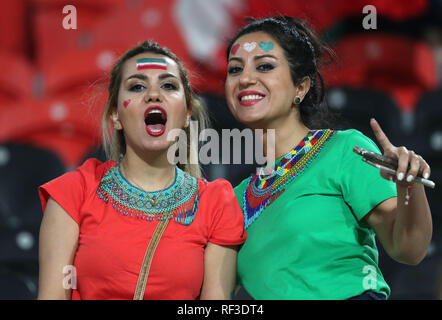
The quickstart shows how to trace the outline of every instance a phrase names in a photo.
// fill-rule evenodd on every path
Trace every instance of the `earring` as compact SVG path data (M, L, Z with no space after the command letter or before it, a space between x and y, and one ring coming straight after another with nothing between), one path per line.
M119 130L123 129L122 128L121 123L117 120L113 122L114 126L114 129Z
M300 104L301 102L301 98L297 97L295 99L295 104Z

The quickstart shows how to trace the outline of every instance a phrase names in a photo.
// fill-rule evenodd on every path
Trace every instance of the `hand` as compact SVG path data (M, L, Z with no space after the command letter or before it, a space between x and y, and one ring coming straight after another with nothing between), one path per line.
M420 170L422 170L424 178L428 179L430 175L431 171L430 167L424 159L419 155L403 146L399 147L392 145L376 120L372 118L370 124L377 140L383 149L383 155L398 160L398 168L396 172L396 176L393 176L381 170L381 176L386 179L391 180L402 185L406 186L412 183ZM407 171L409 165L410 165L410 169Z

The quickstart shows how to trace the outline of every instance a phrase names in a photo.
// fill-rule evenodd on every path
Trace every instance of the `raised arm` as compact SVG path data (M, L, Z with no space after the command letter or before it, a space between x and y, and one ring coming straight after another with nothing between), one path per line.
M409 150L404 147L396 147L392 145L382 130L377 122L373 118L371 125L376 136L384 151L384 155L398 160L398 169L394 178L385 173L381 173L384 178L393 180L396 184L398 197L389 199L378 205L366 218L378 237L387 253L394 259L402 263L415 265L421 262L425 256L432 237L432 221L430 208L428 203L423 185L418 183L413 183L414 178L421 168L425 178L429 177L430 173L430 168L422 157ZM410 168L407 172L407 168L410 163ZM409 186L413 187L410 192Z
M79 226L57 202L50 198L47 203L40 229L39 242L39 280L38 299L44 300L48 299L53 300L71 299L72 287L75 283L75 279L71 279L75 274L72 266L77 246L79 233Z

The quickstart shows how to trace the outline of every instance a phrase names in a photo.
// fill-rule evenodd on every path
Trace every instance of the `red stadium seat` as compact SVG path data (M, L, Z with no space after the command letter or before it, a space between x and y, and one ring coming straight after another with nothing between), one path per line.
M62 0L31 0L34 7L38 10L51 10L56 9L61 11L62 8L67 5L72 5L76 7L78 13L78 9L90 9L102 11L115 10L122 7L126 6L127 3L133 3L135 6L138 0L121 1L123 0L96 0L92 1L88 0L72 0L68 1Z
M63 28L63 15L61 9L57 10L53 9L52 10L36 11L33 17L33 34L35 50L35 55L36 61L39 66L44 67L52 62L53 59L67 52L73 51L86 50L92 47L94 43L92 36L92 30L101 13L93 10L82 10L79 14L77 11L77 29L71 29L67 30Z
M81 91L38 100L28 100L23 104L14 106L2 111L0 119L0 142L11 141L30 144L51 150L59 156L67 167L75 166L89 152L100 143L100 125L101 113L105 104L106 92L91 92L87 94Z
M163 1L148 2L140 8L128 8L124 10L111 11L98 21L93 34L97 45L116 47L122 46L128 49L138 43L148 39L159 42L161 46L167 47L178 56L178 57L192 73L198 72L186 46L176 22L174 15L174 0L165 0ZM204 79L196 77L192 83L196 86L203 83Z
M346 0L301 1L271 0L247 0L246 3L249 9L248 15L258 18L259 17L275 15L287 15L307 20L313 25L315 30L320 33L326 31L341 20L351 16L363 17L363 8L367 5L375 6L377 15L381 15L394 20L403 20L415 17L424 14L428 7L428 0L413 0L407 1L407 6L404 5L402 0L354 0L350 1Z
M28 44L29 38L26 33L27 29L26 18L26 7L27 1L23 0L16 0L12 1L2 1L0 13L0 49L24 56L27 55Z
M104 47L93 47L86 50L82 50L66 52L53 59L51 63L46 64L41 70L46 94L51 95L66 92L73 90L85 90L97 83L102 85L107 84L112 67L119 56L124 53L125 49L120 49Z
M401 109L408 110L414 108L417 98L423 91L432 89L437 85L436 62L431 48L424 42L395 35L379 34L361 34L348 36L337 42L334 46L337 56L337 62L334 66L325 68L323 72L326 84L333 86L339 86L346 85L356 87L368 86L391 94L395 99Z
M28 98L31 96L33 87L33 67L23 56L8 52L0 51L0 100L17 100L21 98Z

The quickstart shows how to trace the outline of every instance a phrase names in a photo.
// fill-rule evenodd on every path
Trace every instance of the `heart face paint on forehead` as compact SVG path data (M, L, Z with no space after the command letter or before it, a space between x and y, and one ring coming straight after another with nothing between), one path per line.
M165 59L161 58L142 58L136 60L136 66L137 70L152 69L158 69L167 70L167 64Z
M252 43L246 42L243 45L243 47L246 51L250 53L252 51L256 48L256 42L250 42Z
M274 45L272 41L267 42L261 41L259 42L259 46L263 51L267 52L271 51L274 47Z
M231 54L236 54L237 50L239 49L240 45L238 42L237 44L233 45L235 46L232 46L231 50Z

